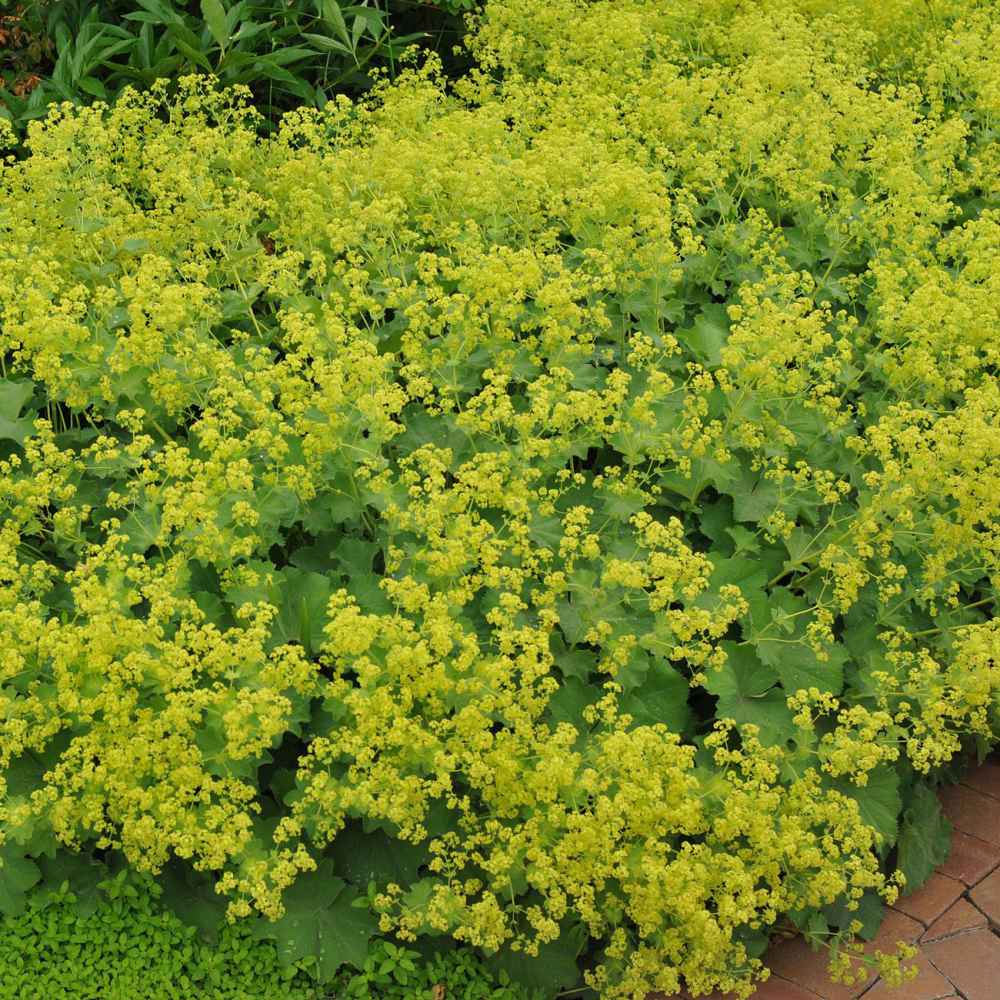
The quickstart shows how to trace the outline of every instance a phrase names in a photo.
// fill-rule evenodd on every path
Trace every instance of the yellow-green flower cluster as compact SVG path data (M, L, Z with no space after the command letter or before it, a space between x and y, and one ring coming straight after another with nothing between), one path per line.
M0 760L2 837L28 855L47 834L72 847L121 848L134 866L157 873L172 856L217 874L232 915L282 915L282 894L350 825L420 846L425 864L408 884L383 880L373 901L385 929L537 954L554 942L589 937L601 955L589 979L608 998L719 989L747 997L764 972L754 945L784 916L895 896L899 879L879 868L905 802L897 771L926 775L978 741L995 741L1000 720L1000 155L1000 16L976 0L676 0L488 0L469 42L478 69L449 85L432 59L364 101L293 113L266 139L240 89L221 94L196 78L87 109L56 108L0 170ZM859 927L840 921L828 933L844 941Z

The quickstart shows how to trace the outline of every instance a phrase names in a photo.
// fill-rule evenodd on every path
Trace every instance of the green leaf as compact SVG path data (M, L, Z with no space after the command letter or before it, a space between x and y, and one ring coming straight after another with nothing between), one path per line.
M325 639L323 630L326 624L326 610L332 588L328 576L285 566L278 574L272 600L280 610L272 626L271 641L278 645L290 642L299 642L310 656L321 647Z
M812 908L789 910L788 916L794 925L808 938L823 938L829 931L828 921L824 913Z
M698 531L720 546L728 547L729 543L724 536L734 524L732 499L724 495L710 503L704 503L700 505L697 524Z
M335 553L339 569L347 578L348 588L365 613L384 613L392 611L393 606L379 585L380 577L374 572L373 561L380 548L380 544L357 537L349 536L338 540Z
M743 945L751 958L758 958L762 956L770 944L770 935L762 928L753 929L745 924L735 930L733 934L734 940Z
M586 684L589 679L590 675L596 668L597 655L591 651L569 647L557 632L553 632L550 637L550 647L556 666L565 678L572 677Z
M629 521L632 516L645 508L646 501L637 491L630 493L623 494L607 493L601 497L601 512L603 516L623 524Z
M182 921L197 928L204 938L213 942L218 939L218 930L224 924L227 898L215 892L215 880L206 874L193 871L189 865L171 859L157 878L163 890L161 898L163 904L173 910Z
M326 51L335 51L347 54L352 55L350 48L342 42L325 36L312 33L303 33L303 37L307 39L320 48Z
M594 687L574 677L567 677L557 691L550 697L546 713L549 719L554 725L563 722L571 724L581 733L589 731L590 726L583 718L583 709L597 699L598 693Z
M315 55L314 50L303 46L290 46L274 50L267 55L267 61L276 65L284 66L308 57Z
M78 81L77 86L86 93L101 100L107 100L108 96L106 89L101 81L95 77L87 76Z
M159 20L155 23L170 24L181 23L181 16L168 5L166 5L159 0L137 0L139 6L143 7Z
M807 612L808 606L804 600L786 590L779 590L771 595L769 609L771 621L764 625L759 617L755 617L751 640L761 662L777 671L786 694L790 695L799 690L815 687L824 692L838 694L843 690L845 664L849 657L848 651L838 642L826 648L827 660L821 661L806 641Z
M370 30L370 26L367 20L359 15L356 15L353 22L351 32L351 43L355 51L366 29Z
M199 608L205 615L207 621L212 623L222 631L225 631L236 624L227 607L216 593L205 591L195 591L190 595Z
M47 886L60 886L65 880L75 896L74 911L79 917L90 917L97 911L100 901L98 884L109 877L109 870L105 864L96 862L89 855L72 853L64 849L57 852L54 857L37 859L42 878Z
M755 533L749 531L738 525L725 528L726 533L730 536L735 544L735 554L737 555L743 552L755 553L760 551L760 541Z
M291 564L299 569L321 574L328 575L332 573L337 565L336 548L343 536L341 529L336 529L326 532L318 533L313 544L295 550L290 557Z
M329 850L337 871L341 872L356 886L367 886L372 880L383 885L394 882L405 888L416 881L419 867L430 858L423 846L396 839L379 830L366 833L358 824L349 824L345 829L338 833Z
M226 12L220 0L201 0L201 6L202 14L213 37L221 50L225 51L229 39Z
M325 858L315 871L301 876L284 895L285 915L276 922L259 925L254 931L256 936L275 939L280 962L286 966L311 958L317 962L314 971L319 982L330 981L342 965L349 964L359 969L363 967L371 938L378 932L377 920L370 912L352 905L359 895L346 890L345 880L333 876L333 862Z
M674 733L683 733L688 729L692 715L687 701L690 688L687 681L678 671L666 664L653 662L642 684L622 696L619 702L620 712L632 715L634 725L651 725L663 722Z
M827 779L826 784L858 802L862 819L883 837L882 846L884 850L896 842L901 801L898 772L886 765L881 765L868 774L867 785L859 786L845 778Z
M23 856L22 850L16 845L8 843L0 847L0 912L8 916L16 916L24 911L26 904L25 894L40 880L41 874L39 867L31 860Z
M537 956L529 956L522 952L514 952L506 949L488 959L487 963L496 973L505 972L513 982L518 983L530 989L542 991L545 996L553 996L560 991L577 986L581 978L577 963L580 942L572 940L569 935L562 935L556 941L540 945Z
M371 7L355 5L347 9L355 15L354 32L359 38L363 30L358 28L357 23L360 19L373 37L377 39L384 30L385 16L377 7ZM478 352L474 352L469 358L474 358Z
M5 772L7 791L5 806L12 810L29 803L31 795L43 785L43 776L58 759L59 750L51 744L44 757L40 758L36 753L29 751L11 761ZM44 854L55 857L58 847L49 816L30 810L15 824L11 818L6 821L4 829L8 843L18 845L22 854L29 854L37 859ZM29 671L24 679L33 681L37 675L34 671Z
M730 461L724 464L711 457L701 457L692 459L690 476L686 476L675 470L668 470L661 473L659 479L659 485L686 498L691 503L695 502L707 486L712 486L720 492L731 494L740 487L731 486L736 477Z
M123 545L123 551L130 553L143 553L154 544L161 528L162 512L158 504L147 503L140 507L135 509L122 521L121 531L127 536L127 540Z
M611 637L630 632L635 634L641 631L637 617L623 602L619 588L613 587L609 591L596 584L596 575L589 571L577 571L571 581L574 587L571 598L557 601L556 608L560 617L560 627L571 645L583 642L588 631L600 621L608 622L612 627Z
M805 531L801 526L796 526L787 537L783 539L783 545L788 553L789 557L785 565L791 564L796 567L805 563L805 553L814 545L814 533Z
M815 687L824 692L838 694L843 690L844 665L848 658L847 651L838 645L828 651L829 660L820 661L814 651L803 640L763 639L753 641L762 662L772 667L777 671L786 694L790 695L800 690Z
M8 840L19 845L25 854L29 854L37 860L42 855L55 856L59 847L50 819L45 815L32 810L16 823L8 821L5 830ZM17 796L9 793L6 804L10 808L29 804L29 796Z
M426 915L432 898L435 886L439 884L436 878L428 877L420 880L411 886L402 897L402 902L406 909L419 921L413 929L418 934L436 934L441 932L435 930L429 922Z
M202 753L204 767L209 773L222 778L234 778L246 781L255 781L260 764L270 756L266 750L263 755L253 755L236 760L232 759L227 750L227 741L225 727L221 717L213 712L206 709L204 718L195 732L195 744Z
M34 393L34 384L28 381L0 380L0 439L11 439L22 445L26 437L34 432L32 418L20 417L21 410Z
M559 616L559 625L563 634L570 645L575 645L583 641L583 636L587 630L578 605L566 599L561 599L556 605Z
M351 42L346 23L337 0L319 0L318 7L322 18L342 40L350 52L354 51Z
M373 572L373 561L380 548L379 544L357 537L345 537L338 543L335 555L338 562L351 579L369 577Z
M181 24L172 23L168 25L167 30L176 48L194 64L199 66L208 72L212 72L212 67L208 59L199 47L199 40L185 27Z
M843 901L826 907L822 911L828 922L839 929L846 928L854 920L859 920L863 925L858 935L864 940L871 940L880 928L884 916L885 904L876 892L869 890L864 893L856 910L849 910Z
M679 342L689 344L699 361L711 367L718 367L721 363L721 349L729 335L729 319L724 306L718 303L712 303L703 307L701 314L696 318L691 328L678 331L677 335Z
M716 712L717 718L732 718L738 725L753 724L760 727L759 739L766 745L782 744L795 733L795 727L784 691L777 687L778 675L774 670L761 663L750 648L731 641L723 641L719 645L727 653L727 662L719 669L709 668L706 672L705 689L718 698Z
M952 826L943 813L937 796L926 785L916 785L913 790L911 800L903 815L899 834L897 866L906 877L906 895L912 893L926 881L935 868L946 860L949 854Z
M759 523L780 506L780 490L777 484L765 478L763 473L755 473L747 467L743 467L731 493L733 499L734 515L735 520L739 521Z
M300 507L298 497L292 490L282 487L275 487L264 494L254 498L254 505L260 517L261 530L272 531L278 527L289 527L297 518Z
M739 587L743 598L749 603L751 620L767 619L770 605L770 599L765 589L768 578L768 561L761 557L750 558L735 555L729 558L720 558L713 554L708 557L714 566L709 578L709 587L692 602L693 606L711 610L717 606L719 589L724 585L735 585Z

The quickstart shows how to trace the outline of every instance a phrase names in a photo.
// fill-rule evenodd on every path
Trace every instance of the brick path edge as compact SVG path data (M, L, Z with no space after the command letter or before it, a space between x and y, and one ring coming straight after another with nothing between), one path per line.
M1000 1000L1000 752L968 771L958 784L939 788L939 801L953 828L950 855L923 886L888 909L877 935L864 949L890 951L900 938L915 945L919 951L913 961L919 971L915 979L895 989L874 976L852 987L831 983L826 970L828 958L825 951L813 952L801 937L774 943L762 959L771 972L769 980L759 986L752 1000L987 1000ZM731 995L716 993L698 1000L731 1000ZM663 994L651 994L646 1000L660 1000ZM676 1000L689 1000L683 992Z

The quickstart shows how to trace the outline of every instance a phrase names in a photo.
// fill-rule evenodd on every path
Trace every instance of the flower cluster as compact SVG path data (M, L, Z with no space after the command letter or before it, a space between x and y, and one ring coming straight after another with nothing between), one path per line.
M0 805L4 847L30 855L48 842L121 849L135 867L156 873L173 857L217 875L233 916L282 917L284 894L357 826L423 858L411 878L382 879L371 899L384 928L406 939L429 933L536 957L591 941L590 982L610 999L678 989L752 991L767 933L784 915L810 913L828 940L848 940L861 899L893 898L901 879L880 868L916 783L976 741L994 741L1000 724L1000 318L999 21L994 6L969 0L767 0L747 6L724 0L489 0L469 42L478 69L447 86L433 57L363 100L290 113L267 139L243 92L195 79L86 109L59 107L30 128L27 154L0 167Z

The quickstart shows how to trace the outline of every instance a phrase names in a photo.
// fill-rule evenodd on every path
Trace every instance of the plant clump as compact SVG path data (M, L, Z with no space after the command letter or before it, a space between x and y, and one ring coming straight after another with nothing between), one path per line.
M441 935L480 949L551 992L585 981L609 1000L687 989L751 994L770 931L784 920L832 948L837 973L850 976L849 941L942 859L948 828L927 788L956 755L996 741L1000 682L1000 188L1000 22L991 3L839 0L676 0L488 0L468 40L478 68L449 84L432 55L363 99L290 112L268 136L242 90L187 77L178 93L126 91L113 107L54 108L0 173L0 757L6 889L13 900L47 849L121 850L135 869L155 874L180 861L227 903L230 920L256 915L288 955L312 953L329 976L379 932L410 944Z

